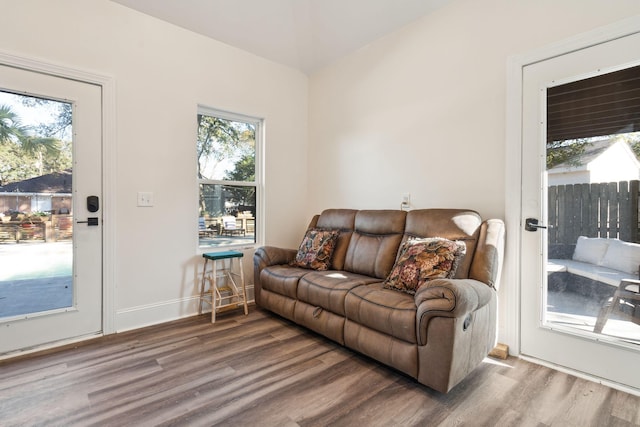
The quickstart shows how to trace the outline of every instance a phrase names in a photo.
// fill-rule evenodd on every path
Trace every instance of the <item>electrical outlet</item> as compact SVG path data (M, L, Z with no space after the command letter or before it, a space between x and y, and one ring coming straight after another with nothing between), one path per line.
M408 193L406 193L402 195L401 210L405 210L406 211L410 210L410 194Z
M153 205L153 192L138 192L137 195L137 206L140 207L152 207Z

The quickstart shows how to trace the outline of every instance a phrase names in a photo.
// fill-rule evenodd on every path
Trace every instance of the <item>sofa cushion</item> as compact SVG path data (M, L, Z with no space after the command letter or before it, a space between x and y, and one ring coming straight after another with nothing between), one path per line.
M405 211L385 210L378 211L358 211L355 220L355 228L348 247L345 260L344 270L377 278L383 280L387 277L393 266L401 240L403 236L406 215Z
M367 276L341 271L331 271L323 271L311 272L302 277L298 285L298 291L297 296L298 300L305 302L316 307L319 307L344 316L344 302L346 294L355 287L365 285L379 281L378 279Z
M483 221L477 212L463 209L434 209L413 210L407 213L405 232L405 240L414 237L440 237L455 241L464 241L466 245L466 254L456 272L455 278L468 278L472 263L475 263L474 259Z
M385 288L413 294L428 280L453 277L461 260L465 253L466 247L464 243L441 238L429 238L425 239L411 239L404 242L400 249L398 258L389 276L384 283Z
M313 227L324 229L340 230L340 232L331 261L331 268L337 270L343 270L345 257L347 249L355 224L355 218L357 211L349 209L326 209L318 217Z
M296 298L299 279L310 272L308 269L296 268L286 265L274 265L264 268L260 273L260 278L261 288L268 290L272 292L292 298Z
M601 263L612 239L598 238L589 238L585 236L579 236L576 245L572 258L573 260L598 265Z
M416 343L416 306L412 295L383 288L382 281L369 285L356 287L347 294L345 300L345 314L348 319L359 324L409 343Z
M344 344L345 346L386 364L412 377L417 378L420 370L425 368L425 365L420 363L419 358L419 348L416 344L407 342L387 334L376 331L356 322L346 320L344 326ZM390 403L384 396L382 405ZM423 421L422 425L431 425L430 421ZM432 362L425 364L430 368ZM408 406L412 404L407 402Z
M329 270L331 263L331 258L333 254L339 234L339 230L308 229L300 245L295 258L291 263L292 266L309 269L320 270Z
M621 271L625 273L634 275L638 278L640 259L640 244L632 243L610 238L610 242L603 258L600 264L605 267Z

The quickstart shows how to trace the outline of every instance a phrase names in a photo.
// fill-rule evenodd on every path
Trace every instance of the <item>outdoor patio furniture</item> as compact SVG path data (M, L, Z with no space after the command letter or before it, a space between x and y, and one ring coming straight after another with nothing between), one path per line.
M18 225L11 223L4 223L0 222L0 241L9 241L16 242L18 239Z
M39 240L46 241L46 226L45 222L41 221L23 221L19 227L19 241L30 240Z
M236 218L232 216L222 216L223 226L220 234L231 236L245 236L247 231L243 228L238 228Z
M601 309L594 328L594 332L601 333L605 325L611 314L615 312L619 317L640 325L640 280L630 279L623 279L620 283L612 298L605 303Z
M210 237L214 236L215 232L215 231L211 229L206 227L205 218L203 217L199 217L199 237Z

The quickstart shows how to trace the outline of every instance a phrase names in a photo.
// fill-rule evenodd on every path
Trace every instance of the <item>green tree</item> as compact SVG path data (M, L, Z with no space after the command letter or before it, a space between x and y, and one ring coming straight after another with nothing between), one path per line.
M227 173L225 179L233 181L248 182L255 181L255 152L245 154L240 160L235 163L235 168ZM251 206L255 206L255 199L256 191L255 187L227 187L228 194L231 196L233 201L240 205Z
M218 164L231 156L238 145L240 139L238 130L233 126L233 122L208 115L198 114L198 133L197 148L198 170L198 178L203 179L212 178L204 176L203 171L208 162L212 161Z
M621 138L627 142L632 150L636 156L640 159L640 132L632 132L634 133L630 133L622 135L621 134Z
M251 152L243 155L234 165L234 169L226 173L225 179L233 181L255 181L255 152Z
M197 172L199 180L234 181L253 181L255 177L255 129L252 124L224 119L204 114L197 115L198 127L197 152ZM255 196L255 189L232 186L224 186L205 184L200 186L200 213L208 212L215 215L223 214L222 201L229 201L235 204L254 204ZM208 202L212 206L207 206L207 200L219 200L221 204Z
M22 125L20 118L9 105L0 105L0 184L22 180L45 174L70 168L72 164L70 143L66 143L57 138L50 136L44 136L37 132L33 128Z
M574 166L578 166L580 163L580 157L591 144L588 139L580 139L565 141L554 141L546 144L546 162L547 170L551 169L559 164L567 162Z
M12 111L11 107L7 105L0 105L0 144L5 144L13 142L21 138L26 137L26 133L27 129L21 125L20 120L16 113Z

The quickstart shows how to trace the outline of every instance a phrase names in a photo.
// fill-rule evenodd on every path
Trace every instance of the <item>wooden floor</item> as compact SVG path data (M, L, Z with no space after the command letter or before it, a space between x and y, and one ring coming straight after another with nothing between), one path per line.
M220 316L214 326L209 321L209 316L200 316L98 339L73 346L0 362L0 426L148 426L205 426L218 425L241 426L389 426L402 425L431 426L617 426L640 425L640 398L514 358L504 361L489 360L447 395L437 393L392 370L253 306L248 317L233 313Z

